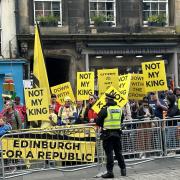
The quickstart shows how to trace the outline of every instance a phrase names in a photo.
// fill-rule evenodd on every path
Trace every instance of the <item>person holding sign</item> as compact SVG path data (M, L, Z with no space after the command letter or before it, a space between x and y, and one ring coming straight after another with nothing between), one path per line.
M54 94L52 94L51 97L51 104L53 108L55 114L58 114L59 109L61 106L62 105L58 102L57 101L57 96Z
M72 101L70 97L68 96L67 95L64 99L65 103L63 107L62 105L59 110L58 115L60 122L57 124L61 125L65 125L74 124L75 122L76 109L74 105L73 106Z
M122 110L117 104L114 100L116 96L109 94L106 93L106 105L102 108L98 114L98 119L97 117L96 124L102 129L102 133L100 137L103 141L103 147L105 151L107 158L107 162L106 166L107 170L107 173L102 175L102 178L114 178L113 170L114 162L113 156L113 152L114 150L115 154L118 164L121 169L121 176L126 176L126 167L122 153L121 136L122 132L121 127L121 123L123 122L124 116Z
M92 107L95 103L97 99L98 98L94 95L90 95L89 98L89 102L85 110L84 117L84 121L90 123L94 123L97 117L97 113L92 109Z
M52 105L49 105L49 119L47 121L43 121L42 125L41 123L41 128L46 128L54 126L58 125L57 124L57 116L54 112L54 109Z

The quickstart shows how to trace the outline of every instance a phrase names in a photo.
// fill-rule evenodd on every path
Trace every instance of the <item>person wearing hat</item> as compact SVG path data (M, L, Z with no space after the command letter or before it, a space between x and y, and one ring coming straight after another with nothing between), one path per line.
M124 116L122 110L117 104L114 100L115 96L111 94L106 94L106 105L102 108L98 114L98 118L96 119L96 123L101 129L102 135L101 133L100 137L103 141L103 147L105 151L105 153L107 157L107 161L106 165L107 173L102 175L102 178L114 178L113 169L114 163L113 154L113 150L114 152L119 166L121 170L121 176L126 176L126 167L123 156L122 156L121 133L122 135L121 124L122 123Z
M74 106L72 101L70 97L69 96L65 96L64 100L65 104L64 105L60 107L58 114L58 119L59 117L60 122L57 123L60 125L65 125L74 124L75 122L75 118L76 110L75 106Z

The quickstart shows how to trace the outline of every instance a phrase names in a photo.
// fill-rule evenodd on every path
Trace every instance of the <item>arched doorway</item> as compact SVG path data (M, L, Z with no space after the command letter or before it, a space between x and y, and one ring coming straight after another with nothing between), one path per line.
M46 65L47 71L49 82L50 87L63 83L69 81L69 70L70 60L61 58L53 58L50 57L46 58Z

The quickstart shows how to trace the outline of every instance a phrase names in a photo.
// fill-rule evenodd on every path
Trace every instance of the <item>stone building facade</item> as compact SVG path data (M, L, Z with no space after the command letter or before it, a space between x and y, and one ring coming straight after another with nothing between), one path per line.
M32 67L33 60L34 32L34 24L39 22L45 56L50 87L67 81L71 82L74 88L76 83L76 71L93 71L97 72L97 69L108 68L118 68L120 74L131 72L141 72L141 62L164 59L165 61L168 80L175 79L175 85L178 86L180 78L179 72L180 56L180 48L179 50L180 40L179 36L180 30L180 0L157 0L156 2L151 0L83 0L16 0L16 23L17 43L19 51L19 56L28 59ZM159 18L157 24L150 22L153 19ZM103 18L99 24L97 19ZM52 16L56 17L53 20Z

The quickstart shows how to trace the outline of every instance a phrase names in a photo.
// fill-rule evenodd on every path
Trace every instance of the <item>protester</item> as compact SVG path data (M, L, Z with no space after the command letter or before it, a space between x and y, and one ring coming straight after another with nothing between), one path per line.
M167 105L166 104L163 100L164 99L159 98L157 94L157 93L152 92L151 94L150 92L150 97L151 99L149 104L152 108L154 112L155 116L161 119L163 119L163 111L167 111L168 109Z
M131 115L132 119L137 119L137 113L139 105L137 101L131 100L128 102L130 103Z
M126 176L126 167L123 156L122 155L121 134L122 134L121 128L121 124L124 118L124 116L122 110L117 104L114 100L115 98L116 97L110 94L106 94L106 105L102 108L98 114L98 118L97 119L96 124L101 127L102 131L102 134L101 138L103 141L103 147L105 151L107 159L106 170L107 168L107 173L102 175L102 178L114 178L113 169L114 164L113 151L114 151L119 166L121 170L121 174L122 176Z
M3 116L4 115L0 114L0 137L1 137L6 133L9 131L13 130L12 129L11 125L9 123L5 123L3 119Z
M89 98L89 102L85 110L84 117L84 121L87 123L94 123L97 117L97 113L92 109L92 107L95 103L97 99L98 98L94 95L90 95Z
M59 109L61 106L61 105L57 100L57 96L54 94L52 94L51 97L51 104L53 108L54 112L54 113L58 115Z
M20 102L20 97L16 96L14 100L14 107L16 111L18 111L20 117L22 122L22 128L26 127L25 126L26 112L26 107L22 104Z
M43 121L41 127L42 128L48 128L54 126L58 125L57 124L57 116L54 112L54 109L52 105L49 105L49 119L47 121Z
M76 107L74 106L72 101L70 97L68 96L67 95L64 99L65 103L64 106L61 106L58 113L59 122L57 123L60 125L66 125L73 124L75 123Z
M18 111L17 112L14 108L14 105L12 101L7 101L5 105L5 107L3 111L3 118L5 122L6 123L8 123L12 126L12 130L17 130L22 128L22 122L19 114Z
M131 121L132 119L131 113L130 104L128 101L123 108L124 118L124 120Z
M79 124L83 124L84 122L84 115L85 109L83 105L83 101L77 100L76 103L76 122L74 123Z

